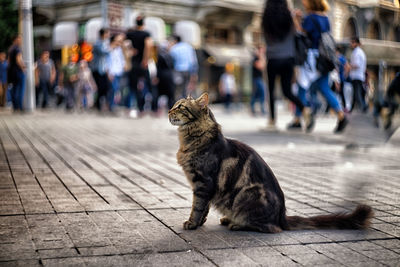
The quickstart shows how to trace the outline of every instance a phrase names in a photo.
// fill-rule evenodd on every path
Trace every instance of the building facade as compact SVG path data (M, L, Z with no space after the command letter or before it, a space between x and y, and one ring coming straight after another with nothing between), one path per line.
M139 13L149 17L159 18L163 21L165 29L164 37L173 33L176 23L180 21L192 21L199 25L200 31L200 45L196 45L200 62L203 67L201 71L203 89L216 89L218 79L226 62L231 61L238 67L236 74L243 92L248 95L251 90L251 76L250 67L252 59L252 50L254 46L264 43L260 27L261 17L264 5L264 0L125 0L121 1L105 0L33 0L34 10L34 31L37 49L52 46L53 27L61 22L72 21L79 23L79 35L84 37L85 27L90 19L101 18L104 11L104 2L106 5L109 27L123 30L133 25L134 17ZM385 88L393 75L400 68L400 15L399 0L329 0L331 8L329 14L333 35L340 45L347 47L349 38L353 36L359 36L361 40L368 59L368 69L372 77L378 80L379 66L384 67L381 87ZM288 0L290 5L295 8L302 8L301 0Z

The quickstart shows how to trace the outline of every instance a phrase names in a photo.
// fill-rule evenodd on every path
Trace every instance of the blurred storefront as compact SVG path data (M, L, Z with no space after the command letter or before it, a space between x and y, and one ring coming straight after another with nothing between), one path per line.
M207 1L193 0L178 0L172 1L148 0L136 1L130 0L120 1L108 0L104 1L82 0L68 1L56 0L33 0L34 10L34 16L40 14L41 20L34 24L35 28L45 25L50 28L53 35L58 33L54 30L60 23L73 22L77 24L77 41L82 40L92 44L97 38L98 29L103 25L102 14L104 10L102 3L106 2L108 25L114 31L124 31L128 28L134 26L134 18L139 14L145 15L147 28L151 33L156 43L161 43L170 35L174 33L179 34L183 40L192 44L197 51L200 67L200 87L211 92L217 92L218 81L226 63L231 62L235 64L235 72L242 95L250 95L251 89L251 66L253 45L262 42L259 24L259 19L263 6L263 0L211 0ZM46 35L41 42L46 42L46 47L50 47L55 51L64 46L59 42L54 44L54 36ZM36 54L41 53L39 47ZM215 95L215 99L219 96Z

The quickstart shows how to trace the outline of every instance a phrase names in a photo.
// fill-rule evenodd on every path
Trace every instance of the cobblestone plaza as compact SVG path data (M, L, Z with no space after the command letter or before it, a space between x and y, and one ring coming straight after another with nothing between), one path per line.
M287 132L284 128L290 117L280 114L280 132L263 131L266 118L254 118L242 113L226 114L216 109L215 114L226 136L238 139L252 146L270 166L275 173L285 194L288 215L308 216L350 210L358 203L372 205L375 214L371 227L366 231L340 230L288 231L278 234L268 234L249 232L232 232L219 224L219 214L212 210L205 225L194 231L184 231L181 224L189 217L192 195L191 190L175 157L178 145L176 128L170 125L166 116L158 118L146 117L136 120L92 114L67 114L55 111L24 116L1 113L0 121L0 266L248 266L400 266L400 152L398 144L389 141L386 133L370 126L368 115L353 114L349 127L343 135L333 135L334 118L327 116L318 119L315 131L311 134Z

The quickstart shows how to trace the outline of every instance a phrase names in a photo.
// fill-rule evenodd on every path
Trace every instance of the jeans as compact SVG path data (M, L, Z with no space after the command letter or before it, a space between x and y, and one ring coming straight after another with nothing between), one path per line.
M97 98L95 104L96 107L100 112L101 108L101 104L102 98L106 98L110 86L108 77L106 73L102 74L101 74L97 71L93 71L93 77L96 83L97 87Z
M285 97L289 99L293 103L301 110L303 110L304 106L302 102L297 97L292 94L291 88L292 80L294 72L294 58L286 58L284 59L270 59L267 66L268 78L269 99L270 105L270 119L273 120L275 119L275 108L274 103L275 99L274 96L275 80L277 75L281 76L280 77L282 90Z
M22 71L17 71L17 81L14 82L13 85L11 93L11 96L14 110L23 110L23 103L25 88L25 73Z
M42 94L42 108L46 108L48 104L49 90L50 92L51 86L50 81L46 81L40 80L38 90L36 94L36 106L39 107L40 105L39 100L40 102L40 97Z
M335 94L331 89L329 85L329 74L326 75L323 75L319 78L316 81L316 89L320 91L320 92L326 100L329 106L337 112L343 111L342 110L340 103Z
M260 104L262 114L265 114L265 87L264 82L262 77L258 77L253 79L253 84L254 88L251 100L251 111L254 115L255 111L254 107L257 100L261 103Z
M108 100L110 111L113 111L115 104L114 97L115 99L115 94L119 91L120 87L120 84L121 76L114 76L113 80L111 82L111 87L108 93Z
M351 110L353 110L355 105L355 102L357 102L361 110L364 111L367 109L367 105L365 101L365 94L364 90L363 83L361 80L352 80L353 90L353 101Z

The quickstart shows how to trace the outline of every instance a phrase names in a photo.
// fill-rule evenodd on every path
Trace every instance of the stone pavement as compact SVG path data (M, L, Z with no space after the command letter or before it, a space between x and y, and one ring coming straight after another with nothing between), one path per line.
M279 132L264 131L265 118L254 118L242 113L225 114L216 107L215 114L226 136L236 138L253 146L273 169L285 194L288 214L308 216L352 209L358 203L366 203L373 207L375 214L371 227L366 231L336 230L288 231L278 234L266 234L250 232L231 232L219 224L219 215L213 210L205 225L194 231L183 231L182 224L188 217L191 205L191 190L175 158L178 145L176 129L168 123L167 117L156 118L146 117L136 120L120 117L101 116L94 114L66 114L60 111L30 115L11 115L4 112L0 115L0 266L281 266L400 266L400 151L398 146L386 142L389 137L384 131L372 127L368 115L352 115L350 127L343 136L332 135L335 119L329 116L319 118L314 132L310 134L286 132L284 128L291 118L283 112L279 113Z

